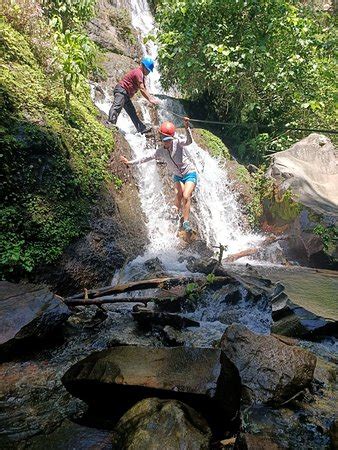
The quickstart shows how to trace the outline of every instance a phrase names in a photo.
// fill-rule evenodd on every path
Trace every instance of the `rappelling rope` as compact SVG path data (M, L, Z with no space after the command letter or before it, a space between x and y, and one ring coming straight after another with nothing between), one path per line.
M189 122L196 122L209 124L222 125L230 126L255 127L263 124L255 123L250 123L242 124L231 122L212 121L208 120L189 118ZM329 134L338 134L338 130L317 129L307 128L301 128L282 126L284 127L279 127L279 129L283 128L285 130L294 131L298 131L317 132ZM185 117L170 110L160 105L158 107L163 110L166 111L174 116L182 119Z

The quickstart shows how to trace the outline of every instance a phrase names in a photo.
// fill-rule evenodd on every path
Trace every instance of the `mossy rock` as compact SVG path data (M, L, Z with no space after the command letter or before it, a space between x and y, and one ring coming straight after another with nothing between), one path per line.
M223 158L227 160L231 160L231 156L229 150L220 138L215 135L211 132L207 130L203 129L194 129L193 132L194 138L199 146L200 146L211 154L211 156L219 158Z
M4 174L4 199L1 209L1 219L3 230L1 238L1 268L5 276L17 277L28 271L33 271L39 264L50 263L56 260L73 238L79 236L86 230L91 206L106 183L113 179L107 169L109 157L114 148L114 135L99 122L100 115L91 100L89 88L83 85L71 99L69 111L66 111L63 88L60 81L46 72L36 59L30 47L30 40L5 22L3 26L2 42L5 52L1 59L2 68L1 83L2 99L1 112L2 126L1 131L2 149L1 164Z

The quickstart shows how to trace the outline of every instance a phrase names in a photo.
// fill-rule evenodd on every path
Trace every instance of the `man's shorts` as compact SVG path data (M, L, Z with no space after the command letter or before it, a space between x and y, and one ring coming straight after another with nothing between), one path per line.
M197 173L195 172L191 172L182 177L175 175L173 176L173 180L176 182L180 182L184 184L189 181L194 183L197 184Z

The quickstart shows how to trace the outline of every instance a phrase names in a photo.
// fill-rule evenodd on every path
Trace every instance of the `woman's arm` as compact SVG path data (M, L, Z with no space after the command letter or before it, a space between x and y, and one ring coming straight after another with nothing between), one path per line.
M189 119L188 117L184 117L184 126L186 130L186 141L183 143L182 144L183 146L187 146L191 144L193 141L191 130L190 126Z
M147 162L156 158L156 152L152 153L154 154L148 156L132 160L128 160L125 156L121 155L120 158L121 162L122 162L127 165L134 165L141 164L145 162Z

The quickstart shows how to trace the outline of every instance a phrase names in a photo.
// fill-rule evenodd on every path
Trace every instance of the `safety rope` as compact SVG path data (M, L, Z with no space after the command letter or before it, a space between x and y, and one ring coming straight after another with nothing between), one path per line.
M212 121L208 120L198 119L188 117L190 122L196 122L210 124L230 126L252 127L254 126L263 125L258 123L250 123L242 124L231 122ZM289 127L283 126L278 129L282 129L292 131L298 131L317 132L331 134L338 134L337 130L318 129L306 128L301 128ZM170 110L160 105L158 107L163 110L177 117L182 119L185 117Z

